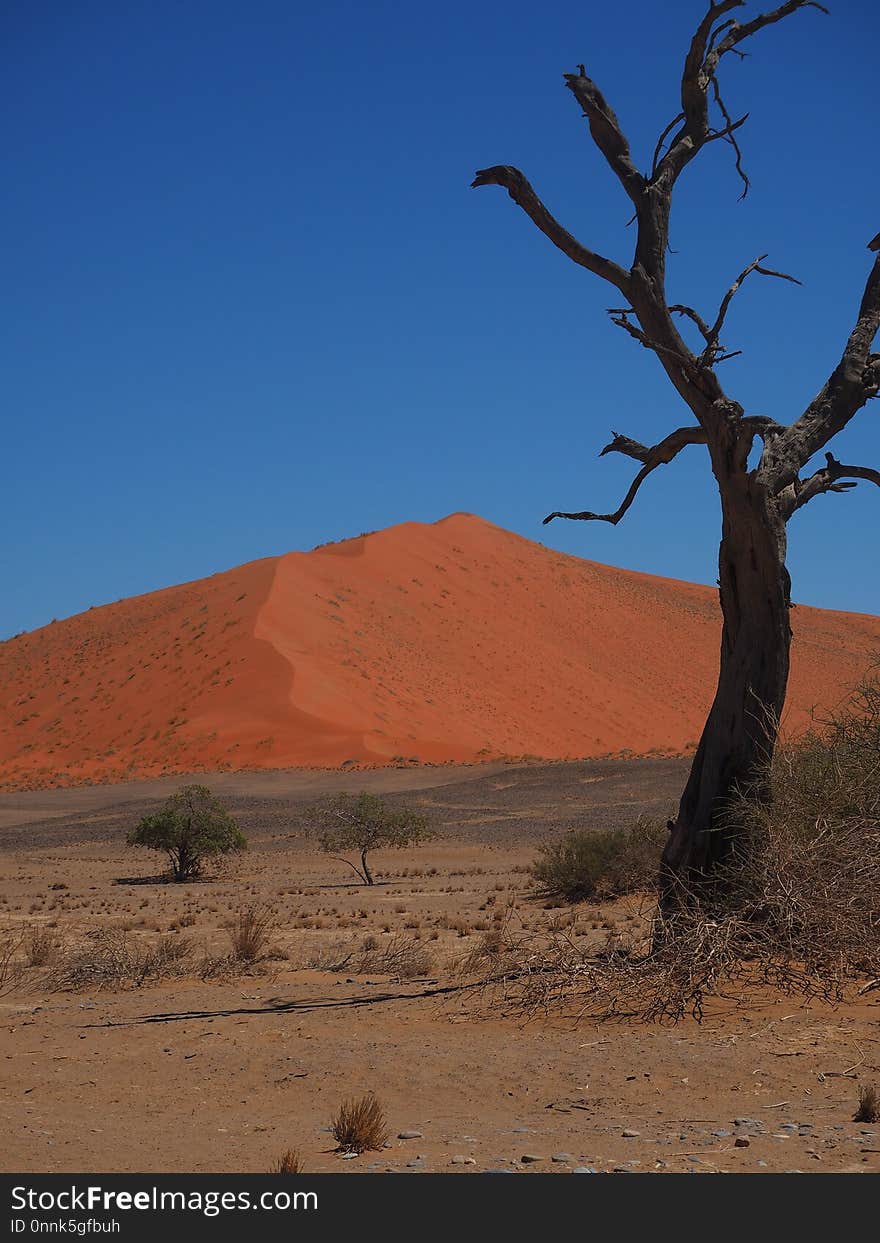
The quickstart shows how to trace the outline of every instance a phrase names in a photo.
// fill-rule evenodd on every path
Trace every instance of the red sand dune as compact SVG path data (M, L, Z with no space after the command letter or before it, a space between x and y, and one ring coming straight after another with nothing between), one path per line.
M0 786L8 789L116 780L164 773L419 760L432 762L526 755L557 758L689 750L697 738L714 688L720 627L716 592L710 588L634 573L563 555L464 513L427 525L411 523L303 553L265 559L192 583L103 606L0 644ZM801 607L792 612L795 641L787 724L795 730L808 722L810 709L834 707L864 671L870 652L880 650L880 618Z

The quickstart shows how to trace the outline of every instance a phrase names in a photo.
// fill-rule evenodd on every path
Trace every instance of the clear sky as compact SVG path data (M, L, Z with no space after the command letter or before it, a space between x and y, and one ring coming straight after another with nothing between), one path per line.
M616 107L643 167L674 111L683 53L703 0L397 2L177 0L7 0L2 14L4 147L2 316L4 436L0 637L128 595L211 574L242 562L409 520L429 521L465 509L568 553L702 583L715 581L719 516L704 450L695 447L654 475L621 525L539 522L549 509L615 509L633 472L626 458L596 456L612 428L651 443L691 419L650 355L606 319L614 291L557 253L499 189L469 190L475 168L517 163L561 220L587 244L630 263L629 205L594 148L561 74L583 61ZM876 0L838 0L830 17L809 9L760 34L723 74L730 111L752 113L741 137L753 189L743 204L727 145L714 143L683 176L674 210L669 295L711 312L735 274L762 251L805 286L753 277L737 298L724 341L746 354L724 365L723 382L750 412L795 418L834 365L854 317L871 259L865 245L880 227L876 66L880 13ZM820 497L790 523L790 561L796 601L880 614L880 494L866 483L848 494ZM870 403L835 446L842 460L880 466L880 403Z

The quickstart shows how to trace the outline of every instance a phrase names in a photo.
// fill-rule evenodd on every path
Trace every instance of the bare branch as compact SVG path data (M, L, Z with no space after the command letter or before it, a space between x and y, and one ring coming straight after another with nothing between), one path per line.
M757 272L763 275L783 279L798 285L803 284L798 279L787 274L763 267L761 262L768 256L764 253L744 269L730 287L722 299L716 319L709 331L706 348L701 357L701 362L711 364L713 357L719 350L718 339L732 300L745 279L753 272Z
M494 166L478 171L471 185L475 188L490 185L498 185L506 188L511 199L521 207L548 239L573 261L613 284L625 294L628 290L629 274L617 264L588 249L559 224L537 196L531 185L520 170L512 166Z
M827 12L816 0L790 0L773 11L759 15L747 23L740 23L732 18L720 21L728 12L744 6L745 0L715 0L709 7L694 33L685 62L681 84L681 95L684 123L670 143L668 152L658 166L656 177L665 179L670 188L683 169L712 137L709 122L708 91L711 83L715 100L721 110L726 122L725 129L716 135L730 138L736 150L737 169L747 186L747 180L741 166L741 154L732 134L734 128L721 98L716 79L718 65L723 56L732 52L740 56L744 55L737 46L764 28L779 21L803 8L812 7Z
M720 91L717 77L713 76L711 80L714 98L726 124L723 129L707 136L707 142L723 137L733 148L735 155L735 167L744 187L740 197L740 201L745 198L750 187L750 181L742 166L742 152L734 135L735 131L743 125L748 117L748 113L734 123L727 109Z
M858 480L864 480L880 486L880 471L865 467L849 465L837 461L829 451L826 455L826 466L816 472L804 481L796 481L791 499L785 509L784 515L786 519L816 496L829 492L844 492L856 487Z
M648 447L616 432L612 432L613 440L600 451L600 457L613 452L617 452L646 464L651 463L652 469L659 465L669 463L685 447L692 444L707 444L707 435L704 429L698 426L680 428L671 433L655 446Z
M669 307L670 312L686 316L694 322L706 341L710 341L711 330L705 320L692 308L683 304L674 304Z
M880 393L880 355L871 353L871 347L880 327L880 252L869 273L857 317L838 364L822 388L801 416L775 442L762 470L763 481L777 494L792 484L807 461L845 427L866 402Z
M816 0L789 0L774 10L757 16L749 22L744 23L732 22L729 32L717 46L717 54L719 58L729 52L734 50L738 44L765 28L804 8L815 8L828 16L829 10ZM739 0L738 8L743 1Z
M652 165L650 179L653 181L656 176L659 161L662 149L667 138L676 125L685 119L684 113L680 111L667 126L661 134L656 145L652 159Z
M687 369L696 370L696 360L689 351L676 349L648 336L643 329L632 323L629 317L637 313L634 309L630 308L608 308L608 314L615 325L622 328L645 348L659 354L667 354L679 360Z
M628 141L622 130L618 118L598 87L587 75L584 66L580 65L576 74L564 74L564 80L580 105L588 121L592 138L633 203L638 206L645 187L645 179L633 162Z
M578 513L555 511L544 518L543 525L558 517L576 520L589 520L604 521L616 525L630 508L641 485L650 473L659 466L671 462L683 448L689 445L707 443L707 433L701 426L694 426L677 429L653 447L647 447L627 437L614 432L612 441L601 450L600 457L614 451L643 462L643 466L635 478L618 510L608 514L599 514L589 511L583 511Z

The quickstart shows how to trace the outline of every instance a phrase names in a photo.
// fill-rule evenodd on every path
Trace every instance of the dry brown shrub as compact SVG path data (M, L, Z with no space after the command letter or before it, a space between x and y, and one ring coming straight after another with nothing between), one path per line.
M130 988L185 974L190 964L193 946L185 939L168 935L161 937L157 943L147 946L138 945L125 930L108 928L89 932L84 943L74 946L61 953L50 966L47 978L48 987L56 991L81 991L87 989Z
M475 945L453 965L453 973L461 979L487 973L491 978L499 980L516 976L519 968L522 939L515 938L511 932L510 909L503 921L483 934Z
M44 967L50 964L57 956L62 948L62 939L54 929L39 925L35 925L26 929L23 936L23 946L26 964L30 967Z
M15 928L0 931L0 997L14 990L21 978L23 969L19 957L19 952L22 947L24 937L21 928Z
M423 946L400 932L383 943L370 934L360 942L339 942L318 948L308 958L305 965L312 969L336 973L347 971L354 975L361 974L373 974L386 975L399 980L423 978L430 973L433 963L432 956Z
M362 944L360 951L355 957L355 972L359 974L377 974L388 975L400 980L412 979L425 977L431 970L433 963L431 954L419 943L403 934L395 934L385 943Z
M880 1120L880 1092L875 1085L862 1085L859 1091L859 1104L853 1120L857 1122L876 1123Z
M382 1149L388 1137L383 1107L373 1093L369 1092L361 1098L344 1100L331 1123L331 1131L337 1143L339 1151L360 1153Z
M286 1149L270 1167L269 1174L290 1175L304 1173L304 1165L299 1151L294 1149Z

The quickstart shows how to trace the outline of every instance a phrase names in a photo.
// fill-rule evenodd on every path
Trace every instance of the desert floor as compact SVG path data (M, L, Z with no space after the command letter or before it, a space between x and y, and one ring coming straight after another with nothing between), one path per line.
M194 962L228 951L226 925L241 907L255 902L273 911L275 958L249 973L203 981L196 966L183 978L135 987L68 992L49 987L50 967L31 967L0 999L0 1168L7 1171L265 1171L286 1147L299 1148L306 1170L569 1172L868 1171L880 1169L880 1128L852 1122L860 1084L880 1081L880 994L839 1009L769 996L745 1009L726 998L710 1006L701 1024L577 1023L568 1015L522 1019L491 994L438 991L455 981L455 968L506 912L520 930L541 932L577 917L586 938L641 917L633 901L572 909L547 906L531 890L528 868L538 839L577 825L620 824L672 812L685 769L681 760L392 769L353 773L284 772L207 778L240 820L251 848L216 878L184 885L149 883L159 857L126 847L125 834L179 779L0 796L0 926L46 927L68 946L101 927L124 931L132 945L150 945L163 933L191 942ZM377 884L369 889L302 836L301 809L317 795L341 788L377 790L434 812L440 836L423 848L374 855ZM337 1154L327 1127L342 1098L374 1090L386 1109L391 1146L352 1160ZM342 961L369 937L379 946L403 936L431 956L423 979L353 972ZM734 1147L734 1119L746 1119L747 1146Z

